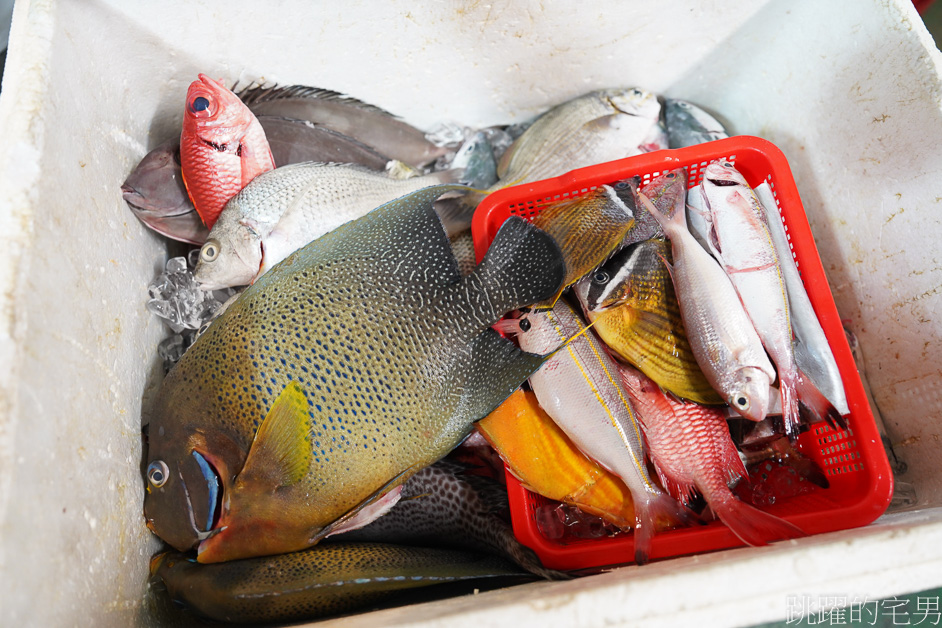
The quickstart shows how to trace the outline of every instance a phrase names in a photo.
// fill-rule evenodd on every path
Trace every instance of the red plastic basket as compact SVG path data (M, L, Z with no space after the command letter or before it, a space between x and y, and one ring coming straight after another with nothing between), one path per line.
M814 486L811 492L779 501L763 510L784 518L811 534L863 526L880 516L890 503L893 489L892 473L849 347L823 269L790 168L783 153L769 141L749 136L739 136L677 150L664 150L575 170L556 178L505 188L484 199L473 217L472 232L479 261L502 223L512 214L531 219L549 202L580 195L602 185L639 174L646 183L663 172L681 167L688 168L688 188L699 184L706 166L717 158L731 161L753 187L767 180L775 195L801 276L840 369L850 409L848 430L836 430L819 423L799 437L798 448L821 467L829 481L827 490ZM526 489L507 471L507 477L513 527L518 539L537 553L548 568L571 570L633 562L634 545L631 533L598 539L554 540L543 537L536 524L536 509L550 501ZM650 558L657 559L742 546L742 542L720 521L707 525L669 531L655 535Z

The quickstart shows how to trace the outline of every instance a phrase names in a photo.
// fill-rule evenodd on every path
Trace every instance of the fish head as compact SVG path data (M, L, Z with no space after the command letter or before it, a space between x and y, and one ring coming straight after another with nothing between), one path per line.
M587 312L600 313L625 303L634 293L633 287L642 248L638 245L631 245L622 249L601 266L578 282L575 287L576 296Z
M187 92L184 119L184 138L193 133L199 141L218 147L238 143L256 119L246 105L220 81L215 80L203 74L199 74L199 78L190 85Z
M202 246L194 273L194 277L203 290L215 290L250 284L259 272L264 255L261 229L257 221L244 217L235 220L232 212L223 212Z
M769 398L771 382L768 374L760 368L748 366L736 371L727 401L732 408L743 417L756 422L762 421L766 416L769 405Z
M655 94L638 88L625 88L627 89L604 90L600 93L601 97L609 102L613 109L624 114L648 118L655 122L659 119L661 106Z
M195 424L192 419L199 417L195 404L176 404L167 402L180 396L166 390L168 383L164 381L154 416L148 427L148 451L145 471L146 493L144 503L144 513L147 527L163 540L180 551L190 550L217 531L224 500L231 488L234 476L245 455L238 443L220 430L208 430Z
M141 160L122 185L122 194L125 201L135 210L153 213L160 216L176 215L193 210L181 177L179 138L174 138L156 147Z
M711 162L704 171L704 177L703 182L705 187L712 185L721 187L744 186L748 186L748 184L743 176L735 167L733 163L724 159Z

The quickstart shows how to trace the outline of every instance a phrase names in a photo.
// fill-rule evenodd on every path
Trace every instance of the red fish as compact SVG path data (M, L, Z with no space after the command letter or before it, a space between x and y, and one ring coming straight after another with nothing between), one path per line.
M805 536L804 532L789 522L759 510L737 499L728 487L728 482L738 477L746 477L747 473L729 433L724 409L680 401L665 394L656 383L635 369L623 366L622 378L642 425L652 460L666 490L684 503L688 503L695 491L699 491L716 514L738 538L748 545L765 545L771 541Z
M183 179L188 193L202 221L208 228L212 227L226 203L259 174L274 169L275 165L263 128L254 115L235 94L220 82L200 74L199 79L191 84L187 93L180 154Z

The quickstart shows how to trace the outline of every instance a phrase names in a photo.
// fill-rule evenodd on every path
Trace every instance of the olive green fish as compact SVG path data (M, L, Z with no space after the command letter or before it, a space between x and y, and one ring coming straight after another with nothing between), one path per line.
M439 195L463 186L441 185L421 190L391 202L305 246L261 277L202 334L168 375L157 394L150 424L145 515L149 528L180 551L198 546L200 563L302 550L332 533L367 523L395 503L398 487L414 473L444 456L470 432L473 422L487 415L543 364L545 357L526 353L489 328L507 312L556 293L564 273L559 247L546 234L518 217L507 220L482 261L469 276L462 278L443 228L431 205Z
M197 614L217 621L247 623L282 622L311 619L353 611L400 596L405 590L473 579L529 575L508 562L492 556L448 549L408 547L373 543L327 543L308 550L262 558L255 558L205 565L176 552L158 554L151 561L151 574L163 581L169 595L177 604Z

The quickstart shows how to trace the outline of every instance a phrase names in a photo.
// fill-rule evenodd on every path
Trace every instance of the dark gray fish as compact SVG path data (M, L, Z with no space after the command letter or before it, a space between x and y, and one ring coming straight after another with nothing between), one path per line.
M237 94L256 116L275 115L304 120L327 127L374 147L382 153L416 167L430 164L441 156L455 150L447 147L440 147L427 140L424 133L399 119L385 110L331 90L295 85L270 87L256 86L241 90Z
M371 519L362 516L418 471L442 458L469 434L474 422L486 416L542 365L546 357L523 352L490 327L508 312L556 293L564 275L560 249L550 237L520 217L510 217L500 229L483 260L468 277L462 278L441 223L431 204L440 195L464 186L440 185L414 192L345 224L294 253L256 281L201 335L168 375L157 394L149 428L148 489L144 509L149 528L181 552L198 546L201 563L302 550L355 521L363 525Z
M137 217L150 228L172 239L199 245L203 244L208 236L208 231L199 218L183 184L180 162L180 141L178 137L161 144L146 155L121 186L123 197ZM316 161L358 164L382 172L390 159L356 140L329 129L317 126L306 121L270 116L260 116L259 121L264 129L277 167L308 161Z
M389 512L363 528L343 533L333 538L342 541L375 542L461 549L491 553L510 559L531 573L549 579L558 579L569 577L544 567L534 552L516 540L511 525L495 513L508 507L507 490L496 481L486 477L465 473L469 466L446 459L420 471L404 485L400 500Z
M686 147L729 137L727 130L715 117L698 106L684 100L665 98L665 115L669 148L673 149Z
M177 552L158 553L151 561L151 575L162 582L172 600L178 605L202 617L224 622L253 623L299 621L354 611L402 596L405 590L470 580L528 576L508 561L490 555L435 548L404 547L373 543L332 543L293 553L206 565Z

